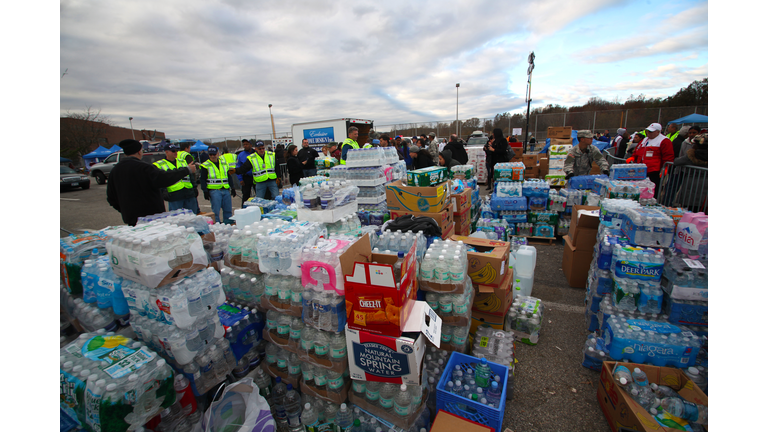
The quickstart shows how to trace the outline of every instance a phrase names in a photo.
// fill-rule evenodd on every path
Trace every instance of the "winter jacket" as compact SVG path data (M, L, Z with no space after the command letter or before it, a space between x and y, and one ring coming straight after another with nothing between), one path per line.
M450 150L453 158L461 164L467 164L468 160L468 156L466 151L463 145L457 141L453 141L447 143L442 151Z
M650 173L660 172L664 163L674 161L674 156L672 142L665 136L660 134L654 139L649 139L645 141L643 146L636 149L633 154L635 157L635 163L644 163L647 167L647 172Z
M590 144L585 152L581 150L578 145L574 145L568 153L565 160L563 169L566 175L571 174L575 176L585 175L589 175L592 168L592 163L596 162L600 168L601 171L607 171L609 168L608 164L601 152L595 146Z
M291 185L295 185L299 183L299 182L303 176L303 165L296 156L290 156L287 161L287 167L289 175L289 180Z
M454 166L460 165L460 163L454 159L452 157L452 153L449 149L445 149L439 154L442 156L446 163L444 166L450 171L450 168Z
M428 149L429 153L433 160L434 165L438 165L439 163L438 155L439 153L439 144L437 140L438 139L436 139L427 143L428 145Z
M417 157L413 160L413 164L415 169L419 169L427 167L435 166L430 155L428 151L423 149L417 153Z
M492 152L492 162L495 166L496 163L509 162L509 158L507 158L507 151L509 144L505 139L500 142L501 143L494 141L492 145L495 148Z
M682 156L675 159L674 164L676 168L676 175L681 177L676 183L680 185L675 196L674 205L688 208L689 210L698 208L706 202L708 185L707 172L703 170L679 168L690 165L706 168L708 167L708 153L707 149L695 149L691 148Z

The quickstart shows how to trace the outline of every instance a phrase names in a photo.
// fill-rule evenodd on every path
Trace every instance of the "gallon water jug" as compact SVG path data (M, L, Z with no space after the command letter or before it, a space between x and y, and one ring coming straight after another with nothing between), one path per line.
M514 274L514 278L520 280L520 286L521 290L518 294L522 296L530 296L532 292L534 273L536 262L536 248L528 245L521 245L515 254Z
M235 220L237 228L242 230L247 225L251 225L256 222L260 221L261 217L261 211L260 207L256 206L248 206L247 208L234 210L234 216L231 217L231 219Z

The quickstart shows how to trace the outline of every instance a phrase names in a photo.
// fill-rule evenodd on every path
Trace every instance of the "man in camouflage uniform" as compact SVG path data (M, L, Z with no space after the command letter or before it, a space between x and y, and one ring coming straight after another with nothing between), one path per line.
M592 133L588 130L581 130L577 132L577 136L579 143L570 150L565 160L564 165L565 178L568 179L574 176L589 175L592 167L592 163L596 162L600 168L601 172L607 176L609 173L609 167L607 161L601 153L592 143Z

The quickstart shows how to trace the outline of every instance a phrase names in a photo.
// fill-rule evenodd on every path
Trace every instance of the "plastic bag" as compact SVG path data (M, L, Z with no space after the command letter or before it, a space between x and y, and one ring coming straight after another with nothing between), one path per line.
M201 422L193 428L194 432L213 432L226 431L235 432L239 431L244 432L272 432L277 429L267 401L260 395L258 386L254 384L252 378L247 377L225 387L221 398L217 401L212 403L201 418Z

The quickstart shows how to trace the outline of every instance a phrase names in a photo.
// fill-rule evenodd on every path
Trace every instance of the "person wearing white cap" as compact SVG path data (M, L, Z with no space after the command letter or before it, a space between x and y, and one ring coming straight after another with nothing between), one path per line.
M607 175L609 172L609 167L605 158L599 150L592 144L593 136L592 132L588 130L579 130L576 135L579 141L578 146L573 146L567 155L564 164L565 179L569 179L574 176L587 175L590 173L593 162L597 163L602 173Z
M658 197L661 170L665 162L674 162L674 155L673 144L668 138L661 134L662 130L662 126L658 123L653 123L646 128L647 141L646 139L641 148L639 145L633 154L636 163L642 163L646 165L648 178L656 185L654 196Z
M624 128L618 128L617 131L617 136L613 139L612 146L616 148L615 153L616 157L623 158L624 153L625 153L628 141L629 135L628 131Z

